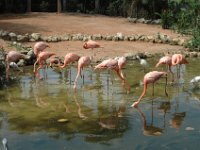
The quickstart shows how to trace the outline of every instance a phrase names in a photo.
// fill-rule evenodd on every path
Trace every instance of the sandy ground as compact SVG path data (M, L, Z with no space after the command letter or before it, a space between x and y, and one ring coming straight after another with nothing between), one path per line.
M158 25L153 25L139 24L129 23L126 18L116 17L111 17L99 15L90 15L78 14L66 13L62 14L50 13L29 13L21 15L12 14L8 14L0 15L0 28L5 30L14 32L20 34L38 32L44 35L62 35L66 33L75 34L79 33L86 34L98 34L107 35L105 34L113 35L117 33L117 32L121 32L125 35L137 34L152 35L156 34L158 32L174 37L180 36L172 31L163 29ZM180 46L174 46L166 44L156 44L144 42L133 42L123 41L119 42L109 41L98 41L104 48L97 51L97 57L111 57L123 55L125 53L132 53L143 52L156 53L160 52L177 51L183 48ZM78 41L65 41L67 42L50 43L50 47L47 51L53 51L59 56L63 56L69 52L73 52L77 53L81 55L91 55L91 50L84 50L82 46L84 42ZM1 45L3 45L7 51L14 49L9 47L6 41L0 40ZM33 43L23 43L26 45L30 45L32 46L36 43L32 42Z

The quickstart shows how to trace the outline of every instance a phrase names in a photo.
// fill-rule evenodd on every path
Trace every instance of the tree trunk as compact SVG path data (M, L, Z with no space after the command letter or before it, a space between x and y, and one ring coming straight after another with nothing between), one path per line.
M100 3L100 0L95 0L95 12L98 13L99 11L99 9L100 5L99 7Z
M57 13L61 13L61 0L57 0Z
M66 12L66 0L63 0L63 11Z
M31 0L27 0L27 12L31 12Z
M11 12L13 5L13 1L11 0L5 0L5 11L6 13Z

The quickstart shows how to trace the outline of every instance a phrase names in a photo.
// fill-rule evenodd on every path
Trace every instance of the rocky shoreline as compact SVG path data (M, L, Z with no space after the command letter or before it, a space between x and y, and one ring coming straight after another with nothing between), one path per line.
M70 41L86 41L90 39L97 41L99 40L110 41L140 41L144 42L161 43L165 44L176 45L185 46L190 40L180 37L172 38L169 36L165 34L159 33L159 32L154 35L145 35L141 34L133 35L124 35L123 33L119 32L114 35L105 35L97 34L91 35L78 33L76 34L69 34L67 33L63 35L57 35L47 36L43 35L40 33L36 33L28 34L28 33L23 35L12 32L10 32L0 29L0 38L6 41L26 42L35 42L40 41L51 42Z
M93 35L73 34L74 35L68 34L56 36L45 36L39 33L36 33L21 35L12 32L8 32L0 29L0 38L4 40L5 41L9 41L11 46L15 47L17 51L19 51L23 54L27 55L27 59L25 60L21 59L17 64L18 66L22 66L33 65L36 60L36 58L34 54L33 49L31 46L25 46L21 43L26 42L30 42L45 41L50 43L64 41L86 41L90 39L96 40L96 41L100 40L111 41L137 41L148 42L159 43L175 45L184 46L188 42L190 41L180 37L175 38L171 38L167 35L160 33L158 33L152 36L140 35L132 35L128 36L121 33L116 33L116 35L101 35L99 34ZM161 56L159 57L166 55L163 53L154 53L154 54L147 52L143 52L145 53L125 53L124 56L128 60L137 60L136 56L140 56L142 58L148 58L157 56ZM5 73L5 58L6 52L7 51L2 48L0 50L0 62L1 78ZM196 52L184 51L180 50L179 52L171 52L171 54L177 53L181 53L182 54L186 57L200 57L200 52ZM92 63L97 63L105 59L106 58L100 58L93 61L96 61Z

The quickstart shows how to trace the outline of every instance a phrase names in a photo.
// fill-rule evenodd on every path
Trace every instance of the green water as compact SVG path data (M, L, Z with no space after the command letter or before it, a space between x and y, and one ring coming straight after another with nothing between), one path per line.
M148 59L149 67L144 70L140 65L138 61L129 61L123 71L131 88L129 95L114 72L102 71L97 71L93 72L90 68L84 68L84 81L79 77L77 93L73 92L73 83L77 71L75 67L71 67L71 74L68 69L61 72L58 70L47 69L47 76L42 80L38 80L32 73L32 67L28 67L24 68L24 74L13 70L10 75L13 79L13 83L7 83L0 91L0 131L0 140L7 137L9 150L42 150L46 149L51 150L57 150L68 149L72 150L79 149L83 150L94 149L99 150L122 149L126 150L139 149L198 149L200 145L199 143L200 137L200 119L198 119L200 114L200 89L193 89L189 82L193 77L199 75L199 59L189 59L189 63L186 67L182 69L181 78L173 84L167 84L168 97L164 94L165 79L159 80L155 86L155 93L152 97L152 86L148 86L148 91L137 109L129 107L139 97L143 89L142 81L145 73L152 70L164 70L165 66L155 69L154 66L158 58L153 59ZM44 70L40 70L40 74L44 77ZM59 122L59 119L66 119L66 122ZM168 80L170 83L170 75Z

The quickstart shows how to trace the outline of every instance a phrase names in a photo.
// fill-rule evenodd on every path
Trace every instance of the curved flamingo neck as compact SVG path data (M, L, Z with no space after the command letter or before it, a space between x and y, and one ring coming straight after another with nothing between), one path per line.
M147 83L148 82L144 81L144 87L143 91L141 95L138 99L137 102L139 103L146 93L147 89Z

